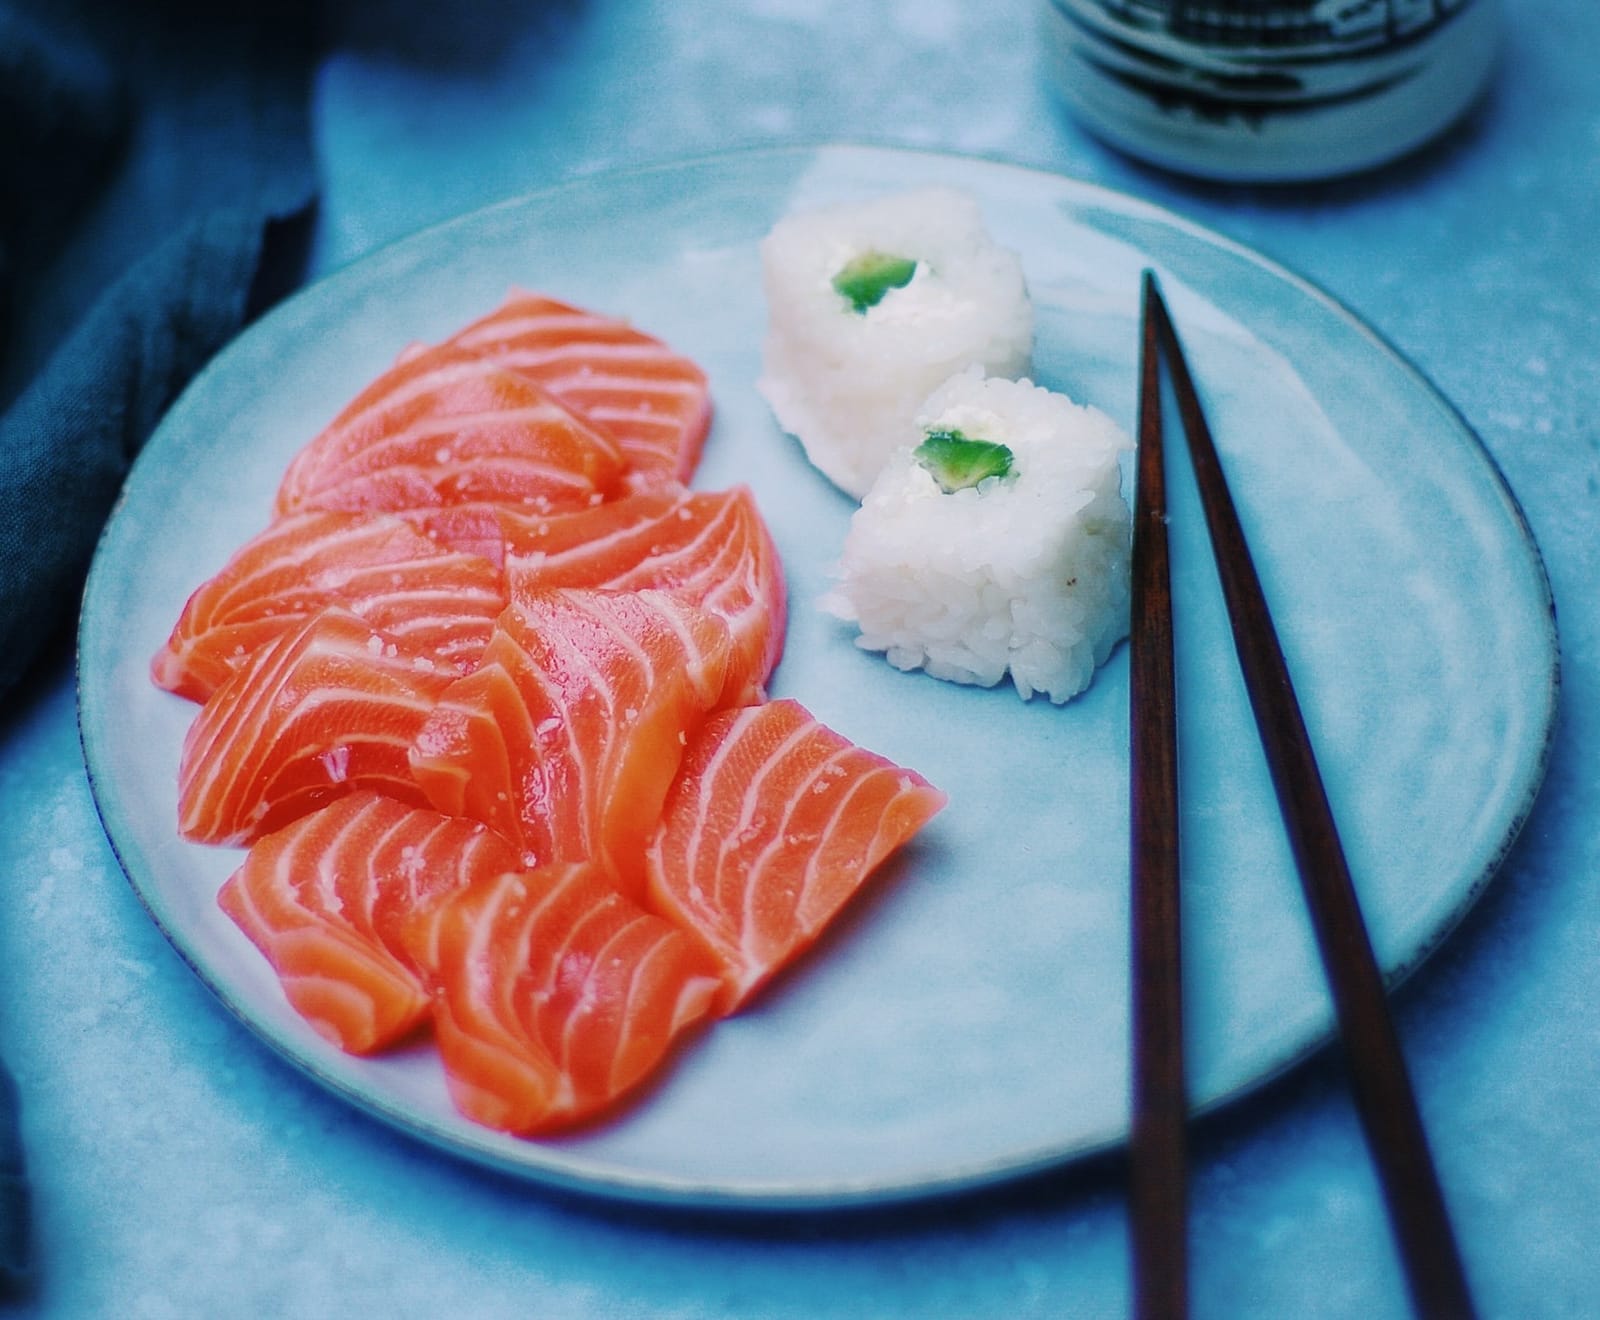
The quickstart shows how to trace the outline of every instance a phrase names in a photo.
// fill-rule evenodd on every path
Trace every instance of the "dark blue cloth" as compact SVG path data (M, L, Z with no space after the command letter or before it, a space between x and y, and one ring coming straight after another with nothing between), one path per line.
M74 622L84 572L127 469L160 418L200 367L257 312L293 283L316 189L308 110L315 42L312 7L300 2L201 4L194 0L0 0L0 516L0 700L10 696L51 640ZM0 1067L0 1294L26 1280L29 1227L16 1084ZM23 1077L25 1102L48 1106L49 1096L29 1094ZM12 1003L0 1019L27 1009Z

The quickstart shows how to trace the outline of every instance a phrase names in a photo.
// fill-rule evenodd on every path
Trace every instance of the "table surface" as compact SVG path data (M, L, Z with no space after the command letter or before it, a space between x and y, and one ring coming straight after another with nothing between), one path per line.
M1595 1208L1600 1205L1600 889L1596 889L1600 772L1582 753L1600 716L1600 537L1599 317L1600 9L1581 0L1525 0L1507 9L1503 53L1490 93L1465 124L1420 156L1357 180L1282 189L1197 184L1141 166L1098 143L1056 107L1045 81L1035 0L899 0L883 5L747 0L706 7L653 0L571 0L542 6L481 5L470 25L428 5L349 6L315 84L315 133L325 190L312 261L321 274L421 225L577 174L751 145L851 141L933 148L1010 160L1107 185L1177 210L1301 272L1358 312L1421 368L1477 429L1519 498L1545 557L1559 611L1564 687L1547 779L1529 822L1484 899L1396 998L1397 1019L1480 1307L1487 1316L1590 1315L1600 1288ZM548 1193L468 1166L370 1121L284 1066L218 1005L148 920L101 833L81 764L70 657L64 645L0 724L0 1051L17 1078L34 1200L38 1287L18 1310L52 1316L540 1315L545 1317L1116 1316L1127 1312L1126 1205L1116 1158L965 1198L866 1212L732 1218L620 1207ZM1337 1055L1327 1052L1197 1129L1191 1226L1197 1316L1403 1316L1406 1293Z

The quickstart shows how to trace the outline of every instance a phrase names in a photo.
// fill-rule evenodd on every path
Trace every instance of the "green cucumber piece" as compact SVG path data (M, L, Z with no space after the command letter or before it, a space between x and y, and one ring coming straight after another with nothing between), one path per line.
M890 289L904 287L913 277L918 263L914 259L869 250L853 258L833 278L832 287L850 302L854 311L863 314L882 299Z
M1007 477L1013 472L1014 456L1010 448L1000 443L969 438L959 430L930 429L913 454L921 465L927 469L946 493L973 487L989 477Z

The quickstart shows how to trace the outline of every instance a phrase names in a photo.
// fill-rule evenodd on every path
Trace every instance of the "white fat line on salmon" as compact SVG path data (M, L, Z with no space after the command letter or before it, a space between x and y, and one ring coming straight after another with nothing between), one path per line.
M459 333L447 342L464 347L474 348L541 334L560 334L569 338L576 332L622 333L631 336L642 336L643 332L637 330L624 320L574 310L567 311L531 312L514 316L493 314L478 324Z
M757 874L768 858L776 855L790 839L789 827L798 808L813 789L808 787L791 795L784 809L780 824L764 851L751 865L751 874ZM811 775L807 785L814 785L820 780L825 783L849 772L841 762L855 756L861 749L847 745L837 748ZM808 862L798 890L787 893L796 914L800 912L812 889L819 855L814 854ZM825 829L815 832L821 837L828 837L844 814L844 809L854 795L853 791L845 794L837 803Z
M447 447L453 442L457 444L470 432L492 433L520 428L538 436L547 427L561 444L569 436L580 437L574 444L590 441L595 449L605 452L608 442L552 401L547 404L481 412L429 416L421 419L405 429L388 434L324 465L320 470L337 472L358 463L363 475L374 475L377 467L373 460L392 453L411 451L436 438L442 439ZM475 462L501 451L496 449L475 457Z
M664 409L676 413L680 411L680 405L690 405L683 413L691 417L701 409L706 392L704 383L696 380L627 377L619 375L598 375L587 369L578 375L543 379L550 391L571 402L586 401L583 405L586 414L592 413L599 401L616 396L646 396L660 401Z
M448 355L446 360L398 386L382 390L359 411L348 416L336 417L322 436L341 436L357 428L374 416L416 401L420 397L466 380L500 373L505 370L489 359L470 354ZM378 377L368 388L386 381L395 369L391 368L390 372Z
M519 371L537 370L542 380L548 368L556 364L573 363L581 368L599 363L610 369L627 366L676 370L682 382L703 380L702 373L685 359L658 344L634 341L577 340L556 344L523 344L515 342L516 336L507 336L502 339L468 345L463 341L455 341L503 368ZM660 377L653 375L640 378L654 384Z

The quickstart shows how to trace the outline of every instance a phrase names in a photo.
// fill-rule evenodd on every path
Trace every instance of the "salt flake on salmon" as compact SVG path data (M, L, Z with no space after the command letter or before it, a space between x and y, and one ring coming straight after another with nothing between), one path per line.
M202 702L265 644L330 605L343 605L392 638L408 655L421 657L454 676L474 668L505 600L498 568L486 558L449 549L400 516L311 510L277 520L237 551L224 567L191 594L167 642L151 663L155 683L183 697Z
M885 858L917 833L944 805L947 797L919 775L856 745L819 722L798 703L787 699L714 714L692 739L647 856L649 905L701 939L724 969L725 989L719 1012L740 1008L778 971L809 946Z
M398 515L434 544L443 549L468 553L486 560L498 571L504 567L506 535L502 520L507 516L507 506L490 501L471 501L458 504L400 511Z
M434 918L439 984L435 1007L435 1032L452 1100L465 1116L498 1130L527 1135L566 1126L601 1113L658 1069L686 1030L709 1014L719 983L715 969L702 950L675 927L619 896L596 865L575 861L475 883L442 904Z
M488 357L539 383L618 442L628 465L628 483L638 490L663 481L687 483L697 465L710 422L711 404L706 375L695 363L625 321L571 306L539 294L517 290L494 312L462 330L448 342Z
M218 904L275 968L288 1001L318 1033L348 1052L366 1054L385 1048L418 1029L430 1016L431 955L425 926L440 901L480 879L488 879L520 864L514 849L479 823L444 816L366 791L348 795L260 839L218 893Z
M437 810L482 820L540 863L593 859L604 864L627 893L642 885L642 852L692 730L718 702L725 685L732 644L723 621L664 592L546 589L520 595L501 616L478 669L448 687L418 732L411 757L412 773Z
M763 700L767 681L781 654L786 626L786 592L780 557L748 487L739 486L721 492L697 492L674 487L630 496L588 510L542 518L505 513L505 575L508 594L555 586L589 586L623 590L666 589L722 618L728 625L734 649L728 681L730 705Z
M279 488L274 510L280 515L304 508L359 510L401 510L488 501L541 510L581 507L611 495L624 469L623 458L615 440L583 419L529 377L500 366L483 355L445 345L406 354L365 389L292 459Z
M350 791L367 787L421 807L427 804L409 771L408 748L452 678L401 653L394 641L351 612L332 606L268 645L213 693L196 717L185 739L179 770L179 829L184 838L203 843L241 846Z

